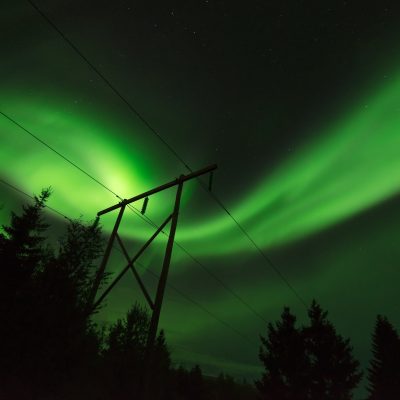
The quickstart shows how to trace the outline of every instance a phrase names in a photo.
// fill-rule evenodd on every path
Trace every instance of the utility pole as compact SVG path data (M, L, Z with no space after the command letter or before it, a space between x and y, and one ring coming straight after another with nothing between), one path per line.
M130 268L137 281L152 312L145 353L144 368L142 399L147 400L152 370L153 352L163 300L171 260L174 241L178 220L180 206L180 202L184 183L205 174L210 173L210 184L212 177L212 173L218 166L214 164L186 175L182 175L178 178L141 194L128 199L124 199L119 203L97 213L100 216L119 209L118 215L107 245L103 258L98 270L90 293L88 298L87 309L89 314L95 310L127 271ZM118 229L122 219L126 206L134 202L144 199L143 211L146 209L149 196L170 188L177 185L177 189L173 211L160 226L136 254L133 258L130 258L128 253L118 233ZM166 248L160 277L154 302L146 289L137 272L134 264L156 237L165 227L170 221L171 223L168 240ZM113 281L96 301L96 296L110 256L112 247L116 239L128 263L115 278Z
M167 244L164 258L162 270L158 284L154 306L147 339L146 347L143 384L142 391L142 400L147 400L150 382L152 376L151 371L153 370L154 350L154 345L157 333L159 320L168 273L171 259L174 240L178 219L180 203L183 185L182 180L178 185L170 230Z

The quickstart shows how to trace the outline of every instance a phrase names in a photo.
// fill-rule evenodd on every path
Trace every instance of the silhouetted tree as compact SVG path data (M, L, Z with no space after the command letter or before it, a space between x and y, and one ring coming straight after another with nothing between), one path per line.
M171 382L171 375L170 371L171 365L171 360L170 353L167 346L165 335L163 330L161 330L156 340L154 348L153 357L153 371L152 388L151 392L154 399L167 399L172 398L171 392L172 388Z
M180 365L177 369L173 370L171 374L172 378L172 384L173 398L178 399L176 400L184 399L187 394L189 390L189 384L188 371L181 366Z
M354 359L349 339L345 339L337 333L332 323L327 320L327 312L323 310L314 300L308 312L310 322L310 326L303 328L303 333L305 340L307 358L309 363L308 370L310 374L308 378L309 387L308 398L311 400L350 400L352 397L352 392L358 384L362 376L359 370L359 362Z
M171 376L173 389L172 392L172 398L178 400L190 399L199 400L204 399L205 393L204 380L202 372L199 366L197 365L189 370L186 369L181 366L176 370L172 371Z
M265 371L261 380L255 383L263 399L268 400L299 400L306 399L307 389L307 384L306 379L309 366L306 359L304 338L302 332L295 327L296 317L290 313L289 308L285 307L280 320L275 325L269 322L267 332L267 337L261 337L262 344L259 355L260 359L264 365Z
M232 377L224 373L220 373L217 378L209 377L204 377L204 400L223 400L227 399L232 400L254 400L259 399L255 387L247 383L246 381L238 382Z
M67 233L60 243L59 253L57 259L57 263L62 271L68 276L68 280L73 288L74 292L74 301L77 308L86 312L87 299L93 283L94 277L97 271L96 259L97 261L101 255L103 250L103 241L101 235L101 229L98 218L91 224L85 224L78 220L70 222L67 228ZM107 275L102 276L101 285L106 281Z
M110 398L127 398L139 393L141 387L144 356L149 320L146 310L135 304L133 308L129 310L125 318L117 320L110 328L105 340L105 348L103 353L103 357L106 373L105 380Z
M233 378L225 374L220 373L217 378L215 382L215 398L219 400L228 399L232 399L238 398L239 392L238 394L237 386L235 383Z
M105 340L105 348L103 352L104 372L103 382L105 383L107 396L104 398L118 398L123 399L138 395L142 389L143 375L143 370L147 336L150 320L147 311L138 304L135 304L131 310L129 310L125 318L119 320L111 326ZM152 361L152 376L150 394L154 399L162 398L163 394L167 390L168 372L170 365L170 359L168 350L165 341L164 333L161 331L156 341Z
M308 313L311 324L300 329L295 328L296 317L286 307L277 325L268 324L268 338L261 337L263 345L260 352L260 358L264 365L266 370L262 378L256 385L264 399L279 400L299 400L303 399L312 400L346 400L351 399L353 391L361 379L358 362L354 359L349 340L338 335L333 325L327 319L327 312L323 311L314 300Z
M203 399L204 393L204 381L202 372L199 366L200 365L195 365L189 372L189 380L190 388L189 395L188 397L194 400L199 400Z
M373 356L368 369L368 382L369 400L400 399L400 339L398 333L385 316L378 315L376 321L375 328L372 337L372 350Z
M50 190L43 190L40 196L34 198L34 205L24 205L21 216L12 212L9 226L2 225L3 232L0 236L0 310L3 322L0 337L0 385L0 389L4 391L11 387L16 388L21 395L31 392L28 384L29 376L24 377L32 348L32 331L35 321L34 313L35 309L34 304L37 298L35 288L35 279L37 275L51 256L50 252L46 247L44 233L48 227L43 220L42 213L46 201L50 194Z
M57 254L46 243L45 233L48 226L43 222L43 209L50 194L50 190L44 190L39 197L35 197L34 205L24 205L22 215L11 214L10 226L3 226L4 233L0 234L0 262L2 278L0 285L0 309L5 322L0 334L0 388L10 398L45 398L58 396L63 387L71 387L81 371L89 371L98 353L99 337L83 306L94 268L94 263L101 249L101 231L97 221L88 227L79 221L71 222Z
M45 203L50 195L50 190L48 189L43 191L39 197L35 196L34 205L24 205L22 215L18 215L12 212L9 226L2 225L2 229L4 233L0 233L0 258L1 262L0 267L1 278L0 283L0 290L2 313L7 312L13 309L12 305L21 295L22 290L25 298L27 286L30 287L32 277L40 268L47 259L48 250L44 244L45 238L43 235L48 226L44 223L42 213Z
M73 387L80 381L80 385L89 380L98 356L100 341L96 327L87 313L86 305L87 295L91 287L96 268L95 263L102 251L101 229L97 219L91 224L85 224L80 221L70 221L65 237L61 239L58 253L46 264L36 279L37 300L35 305L40 313L36 318L37 323L35 332L38 339L36 347L42 351L42 372L47 378L57 382L57 386L63 385L69 388Z

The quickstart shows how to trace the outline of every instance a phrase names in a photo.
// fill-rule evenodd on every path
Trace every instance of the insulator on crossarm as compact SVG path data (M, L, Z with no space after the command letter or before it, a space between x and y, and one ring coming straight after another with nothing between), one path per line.
M144 215L146 211L149 199L148 198L147 196L144 200L143 205L141 210L141 214Z
M213 177L213 172L214 171L210 172L209 179L209 184L208 188L210 192L212 191Z

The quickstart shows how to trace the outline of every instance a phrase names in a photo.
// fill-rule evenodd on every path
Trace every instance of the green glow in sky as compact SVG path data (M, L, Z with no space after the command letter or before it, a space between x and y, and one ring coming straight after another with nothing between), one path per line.
M347 115L319 132L315 139L294 153L274 171L266 171L265 178L252 190L238 198L231 208L232 213L251 233L260 246L267 247L285 244L335 224L394 195L400 189L400 160L397 151L400 145L400 136L397 131L400 127L399 97L400 85L399 79L363 101ZM146 158L142 150L146 145L141 138L145 132L137 132L127 140L124 126L90 112L77 114L61 103L50 102L42 98L15 97L8 96L7 109L3 109L44 140L123 197L129 197L162 183L156 176L163 167L161 160ZM42 187L51 185L55 191L50 205L75 218L81 214L91 219L97 211L116 202L116 198L103 190L78 171L2 117L0 124L2 146L0 151L2 166L8 179L31 193L37 193ZM252 250L248 243L237 231L231 220L221 212L200 221L188 221L182 218L178 232L178 239L194 253L213 255ZM158 223L168 212L174 192L159 196L152 201L155 206L151 215ZM149 230L139 225L133 227L128 225L122 227L124 234L132 237L145 238ZM104 219L105 228L110 229L114 216ZM186 194L186 202L190 197L190 190Z
M233 213L252 233L260 245L265 247L284 244L313 233L345 219L397 193L400 188L400 160L398 156L400 119L400 80L389 85L378 94L366 99L351 113L320 133L317 140L307 144L272 173L268 173L265 178L252 192L245 195L233 209ZM204 247L207 251L220 252L230 252L250 247L244 242L234 239L240 236L235 233L224 245L215 240L219 235L223 237L234 228L228 218L220 218L201 225L181 230L181 236L188 240L203 241Z
M400 328L398 311L400 190L400 61L398 56L399 30L395 11L382 2L366 2L362 13L348 2L332 7L320 2L310 9L291 2L266 2L264 13L257 15L252 7L232 7L204 5L177 7L172 17L168 5L155 8L146 2L127 12L125 2L63 2L40 1L42 7L76 45L194 170L218 162L213 190L305 301L318 300L342 335L351 338L356 356L365 368L370 354L370 341L375 315L384 314ZM27 3L10 1L3 16L0 109L122 197L127 199L187 172L184 167ZM160 323L165 332L174 362L199 363L206 373L226 372L251 381L261 375L258 354L259 334L265 334L266 322L278 319L284 305L290 306L300 324L307 319L304 307L238 229L232 220L194 181L185 185L176 241L264 317L256 316L175 245ZM118 202L117 198L0 115L0 177L28 193L37 195L43 187L54 188L48 204L71 218L94 219L97 212ZM97 317L101 323L122 318L136 300L144 305L144 297L129 273L115 287ZM161 235L141 257L137 267L150 294L155 295L157 281L151 272L160 273L166 237ZM154 230L127 209L119 231L131 256ZM160 225L172 210L175 189L151 197L146 215ZM9 224L10 211L21 212L19 194L0 184L0 223ZM56 215L50 222L49 237L53 245L65 231L64 221ZM113 251L106 271L118 273L126 261L118 251ZM197 303L250 339L249 343L198 307ZM109 233L117 216L116 212L100 217L105 233Z
M101 179L104 184L111 187L118 193L122 193L145 188L145 184L148 168L142 168L143 162L133 147L129 149L123 147L122 143L115 141L110 145L112 134L107 128L91 122L90 118L83 119L75 116L62 108L36 99L30 102L20 99L13 102L8 101L9 109L14 111L14 115L23 125L81 167ZM52 185L55 194L53 205L69 215L76 215L77 210L89 216L104 205L104 200L88 178L7 120L3 118L0 122L2 141L1 159L8 178L28 191L37 193L43 186ZM41 127L37 131L32 127Z

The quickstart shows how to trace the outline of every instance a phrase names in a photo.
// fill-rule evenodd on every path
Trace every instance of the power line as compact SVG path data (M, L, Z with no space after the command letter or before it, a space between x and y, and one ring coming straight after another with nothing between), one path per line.
M193 299L188 295L180 289L173 285L169 282L167 282L166 286L174 291L183 298L197 307L210 316L226 328L229 329L252 345L256 344L258 346L259 344L254 341L250 339L227 322L217 316L201 304ZM139 266L142 269L149 273L154 278L158 279L160 278L158 274L146 267L142 264L136 260L135 264ZM118 252L123 253L119 248L114 245L113 244L113 248L117 250Z
M0 114L2 115L40 143L50 150L91 179L109 192L111 193L121 200L123 199L111 189L76 164L36 135L8 115L1 111ZM240 296L235 292L219 278L200 262L195 258L181 245L174 241L174 243L186 253L198 265L218 282L227 291L246 307L249 311L264 322L268 322L263 317ZM134 207L128 204L128 206L134 213L153 227L159 228L157 224L153 222L150 218L144 216ZM163 231L161 232L167 236L167 234Z
M119 195L89 173L80 167L75 163L71 160L65 156L29 130L27 129L10 116L6 114L0 110L0 114L18 127L37 141L43 145L74 167L84 174L96 183L103 187L106 190L112 194L120 200L123 200ZM135 213L140 212L136 208L131 205L127 206Z
M256 249L262 257L269 265L273 270L281 279L303 305L304 305L307 310L308 306L306 302L293 286L290 283L287 279L278 268L274 262L266 254L258 245L250 235L239 222L230 212L217 196L213 193L209 192L210 194L221 208L227 213L237 226L238 228L247 238ZM203 182L200 183L204 186Z
M257 317L264 322L267 323L269 322L260 314L248 303L240 296L228 286L216 275L208 268L196 258L187 251L182 245L177 242L174 243L186 254L197 264L205 271L227 291L233 296L248 309Z
M256 344L258 347L259 343L254 342L235 328L231 325L225 321L221 319L211 312L206 308L202 305L191 298L186 294L176 287L170 283L167 283L167 287L169 287L186 300L195 305L203 311L209 315L221 324L227 328L231 330L236 334L249 343L253 345ZM159 278L158 274L157 274L152 271L148 269L147 268L147 272L151 274L153 276L157 278Z
M258 318L265 323L269 322L260 314L248 303L232 289L227 285L215 274L201 262L190 253L185 247L175 240L174 242L176 246L182 250L188 257L208 274L217 282L228 292L238 300L243 305ZM153 227L158 228L157 224L149 219L149 223L151 223ZM164 230L161 231L165 236L169 236ZM142 215L137 215L140 217Z
M0 110L0 114L2 115L11 122L17 126L26 133L53 152L84 174L115 196L119 198L119 196L113 191L94 177L81 168L75 163L65 156L59 152L54 148L41 139L23 126L14 119Z
M168 283L167 282L167 286L173 290L179 295L187 301L193 304L199 308L217 321L221 324L226 328L232 331L243 339L252 344L256 344L246 336L240 332L227 322L218 317L201 304L194 300L192 298L176 287ZM35 197L29 194L6 181L0 178L0 183L5 185L19 193L31 199L31 200L35 200ZM64 214L56 209L47 205L45 205L46 208L68 220L71 221L73 220ZM159 276L154 272L148 269L145 270L154 277L159 278ZM144 268L143 264L136 262L141 268ZM112 246L119 251L120 251L118 247Z
M181 244L175 242L176 245L184 252L196 263L215 279L222 286L229 292L238 300L248 308L253 308L247 303L239 296L232 290L220 279L214 274L203 264L189 253ZM5 185L25 196L32 200L35 200L35 197L30 195L22 190L0 178L0 182ZM45 207L64 218L70 221L72 220L64 214L54 208L49 206L46 203ZM253 313L257 315L262 320L267 323L268 321L265 319L254 310L253 309ZM147 270L154 276L157 276L153 271ZM199 305L193 301L186 298L188 300L197 305ZM172 289L178 292L178 289L174 288ZM161 232L165 235L167 234L164 231ZM157 225L155 224L151 226L157 227ZM139 262L138 265L142 266Z
M27 0L31 5L42 17L85 62L104 82L121 101L127 106L130 111L134 113L145 126L163 143L179 162L183 164L185 168L191 172L193 171L179 154L163 137L141 114L121 93L110 81L81 51L57 26L35 3L30 0ZM223 210L233 221L239 229L245 236L258 252L264 260L274 271L281 279L298 300L308 309L308 306L306 302L293 286L289 283L287 279L272 261L259 246L243 226L231 213L218 197L213 193L206 189L206 190ZM205 188L205 187L200 178L201 187Z
M191 170L185 163L183 159L179 155L147 121L138 111L115 87L101 72L80 50L57 26L33 1L27 0L31 5L46 21L63 39L89 66L104 82L114 93L139 119L152 133L158 137L163 143L187 169Z
M265 323L269 322L260 314L247 302L232 289L227 285L215 274L201 262L190 253L185 247L175 240L174 241L175 245L183 251L188 257L208 274L228 292L238 300L243 305L258 318ZM149 223L153 228L158 228L158 225L151 220L150 218L146 217L145 222ZM168 237L168 234L163 230L161 230L161 233ZM139 217L143 219L141 214L136 213Z

